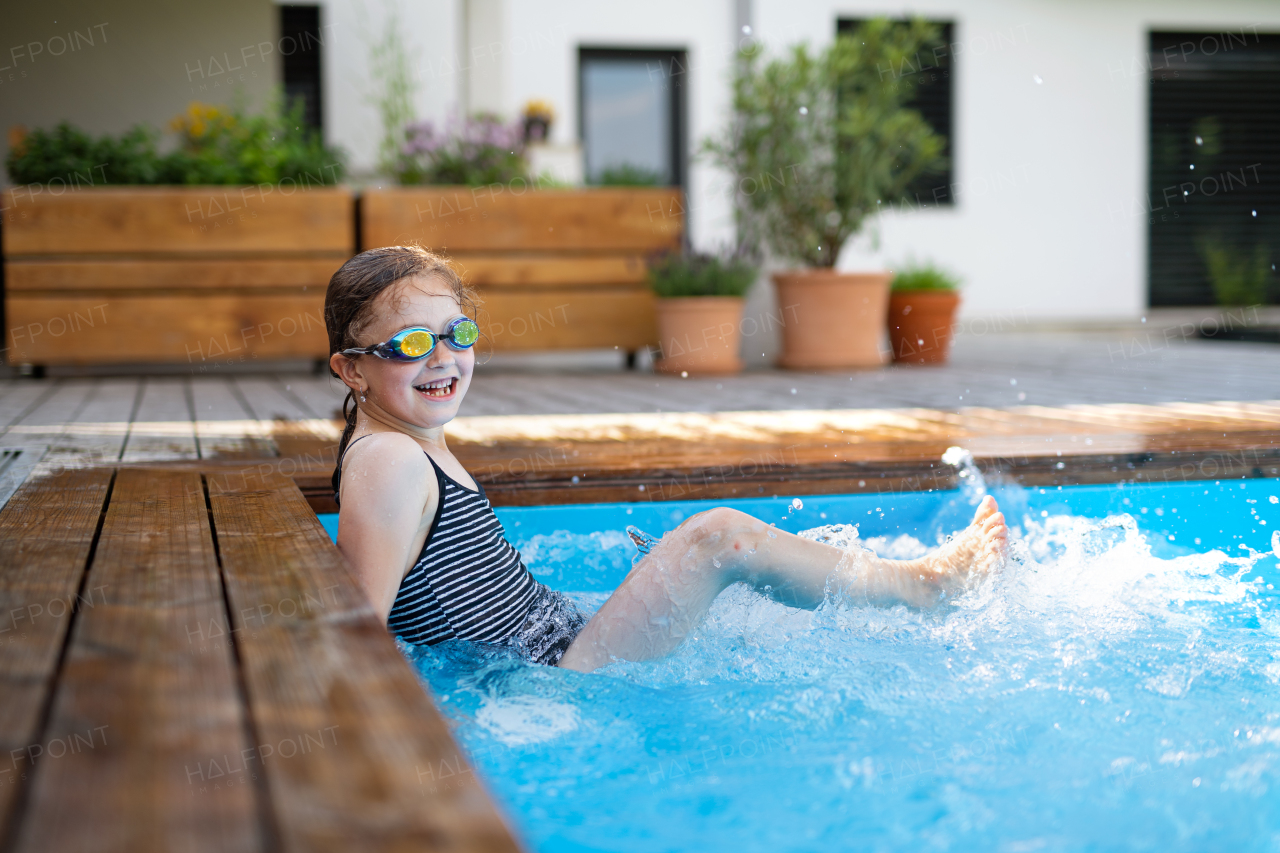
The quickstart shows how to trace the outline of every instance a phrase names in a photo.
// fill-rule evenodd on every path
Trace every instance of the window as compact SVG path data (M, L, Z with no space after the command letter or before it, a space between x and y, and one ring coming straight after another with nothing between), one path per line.
M321 48L320 6L300 5L280 5L280 40L278 44L283 64L282 75L285 101L290 109L299 98L304 102L303 118L307 125L318 130L322 129Z
M632 183L679 186L685 183L686 164L685 121L685 53L679 50L581 49L579 55L579 131L584 150L584 170L588 183Z
M954 57L951 52L954 29L954 22L930 21L941 31L938 42L919 52L913 61L909 60L899 69L886 70L886 80L906 78L915 82L916 90L907 105L919 111L931 128L946 141L942 152L947 159L945 170L921 176L907 191L909 197L913 197L921 206L954 205L955 200L952 195L954 146L953 141L953 83ZM841 18L837 20L837 34L851 34L863 23L863 19Z
M1280 262L1280 35L1259 34L1253 26L1218 32L1154 32L1150 33L1149 194L1140 211L1148 216L1149 301L1152 306L1247 304L1274 298L1275 276L1270 265Z

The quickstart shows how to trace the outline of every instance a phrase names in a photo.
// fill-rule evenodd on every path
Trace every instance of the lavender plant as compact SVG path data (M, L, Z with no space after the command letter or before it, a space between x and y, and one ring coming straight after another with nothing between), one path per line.
M494 114L477 114L462 120L452 119L439 128L431 120L408 125L405 130L406 140L401 149L395 175L401 184L446 184L476 186L509 182L517 178L525 179L528 171L524 145L524 129L521 123L507 124Z

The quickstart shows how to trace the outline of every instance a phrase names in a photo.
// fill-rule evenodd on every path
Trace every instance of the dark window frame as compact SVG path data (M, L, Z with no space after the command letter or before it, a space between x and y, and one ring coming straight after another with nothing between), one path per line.
M688 180L687 100L687 79L688 69L687 50L683 48L645 48L580 46L578 50L577 99L578 141L583 147L584 167L584 180L589 181L590 176L586 174L586 146L584 97L586 64L592 60L643 60L647 62L668 63L664 70L672 90L670 102L670 152L672 171L670 186L685 188Z
M1212 306L1218 304L1204 251L1210 244L1233 255L1237 262L1247 262L1263 247L1272 265L1280 264L1280 174L1280 35L1249 26L1214 30L1149 29L1147 33L1148 51L1146 68L1132 70L1148 75L1147 125L1147 197L1139 203L1121 205L1125 216L1146 216L1146 300L1149 307ZM1263 302L1271 305L1280 300L1280 277L1272 271Z
M908 188L907 193L915 198L916 205L920 207L941 206L954 207L958 204L953 194L955 166L955 56L950 49L955 42L955 20L928 19L930 23L940 28L942 44L947 48L940 58L935 50L919 56L918 69L898 76L907 77L921 77L928 74L941 77L918 86L914 98L906 104L919 111L933 130L946 140L943 152L948 164L941 172L922 176ZM836 36L850 34L869 19L840 16L836 20Z
M324 8L317 4L282 4L277 7L279 30L278 49L280 53L280 80L285 99L285 108L291 108L296 97L289 98L289 83L313 85L314 99L303 95L305 106L303 115L305 124L324 134L324 67L323 62L324 30L323 26ZM287 55L282 51L285 38L293 38L297 42L293 52ZM314 16L314 26L310 26L310 20L304 21Z

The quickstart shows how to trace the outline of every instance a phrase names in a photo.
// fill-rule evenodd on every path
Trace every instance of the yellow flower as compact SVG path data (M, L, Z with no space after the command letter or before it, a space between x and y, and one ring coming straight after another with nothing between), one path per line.
M523 116L527 119L541 119L549 123L553 121L555 117L555 111L553 105L548 101L541 99L532 99L525 104L523 111Z

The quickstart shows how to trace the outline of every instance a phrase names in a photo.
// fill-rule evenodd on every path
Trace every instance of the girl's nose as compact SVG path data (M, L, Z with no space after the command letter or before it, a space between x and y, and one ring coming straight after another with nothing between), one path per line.
M427 364L432 367L448 367L453 365L456 360L452 351L445 342L439 341L434 349L427 359Z

